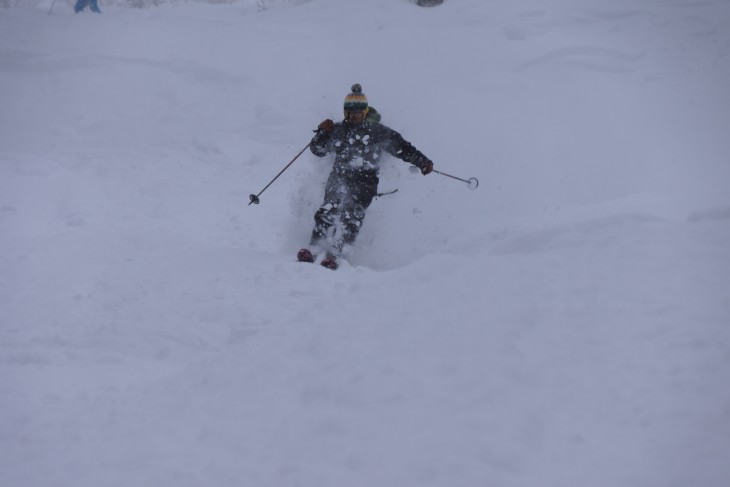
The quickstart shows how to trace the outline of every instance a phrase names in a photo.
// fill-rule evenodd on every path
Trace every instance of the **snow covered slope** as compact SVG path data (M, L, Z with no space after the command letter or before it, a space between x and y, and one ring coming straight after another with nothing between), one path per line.
M74 14L65 2L0 9L0 486L73 486L295 486L724 487L730 478L730 257L730 1L452 0L428 10L405 0L325 0L262 2L251 0L227 4L167 3L158 8L130 9L102 1L103 15ZM443 176L413 174L398 159L385 162L379 190L399 190L372 203L354 254L337 272L293 261L297 249L306 244L330 163L306 153L250 207L247 202L307 143L320 120L341 117L342 100L357 81L386 122L434 160L437 170L482 181L478 191Z

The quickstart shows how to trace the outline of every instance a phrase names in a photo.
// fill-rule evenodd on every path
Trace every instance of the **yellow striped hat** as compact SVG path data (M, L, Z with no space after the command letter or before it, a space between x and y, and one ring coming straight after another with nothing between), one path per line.
M360 84L357 83L351 86L351 93L346 96L344 102L344 111L364 111L368 109L368 101L366 96L362 92L362 88Z

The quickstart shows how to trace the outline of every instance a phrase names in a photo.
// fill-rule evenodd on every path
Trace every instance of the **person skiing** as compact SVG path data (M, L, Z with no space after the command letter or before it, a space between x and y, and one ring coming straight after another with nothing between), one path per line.
M77 0L74 6L75 13L78 13L84 10L88 5L91 11L97 13L101 13L100 9L99 9L97 0Z
M311 235L310 248L302 248L296 256L300 262L314 262L316 255L325 252L321 265L334 270L338 267L337 259L346 247L353 244L361 228L365 213L377 193L381 155L384 151L419 168L423 176L433 171L433 162L394 130L380 123L380 115L370 106L360 84L354 84L344 101L344 121L335 123L330 118L319 123L309 147L314 156L323 157L331 152L335 153L334 164L326 183L324 201L314 215L315 225Z

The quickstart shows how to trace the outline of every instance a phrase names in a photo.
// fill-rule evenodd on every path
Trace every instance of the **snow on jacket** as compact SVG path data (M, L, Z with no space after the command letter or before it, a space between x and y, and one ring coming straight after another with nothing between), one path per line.
M383 151L420 168L428 158L407 141L397 132L378 122L367 122L355 125L344 122L334 123L334 129L330 134L322 130L318 130L310 145L311 152L321 158L330 152L335 152L335 160L333 170L341 174L368 174L377 175Z

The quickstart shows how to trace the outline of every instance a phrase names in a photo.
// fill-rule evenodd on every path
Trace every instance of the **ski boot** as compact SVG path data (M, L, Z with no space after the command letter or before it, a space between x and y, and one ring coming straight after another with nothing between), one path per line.
M327 268L332 270L336 270L338 267L338 265L336 261L336 257L332 255L327 255L327 257L321 261L320 265Z
M314 257L312 253L309 249L304 248L300 250L299 250L297 254L297 260L300 262L314 263Z

